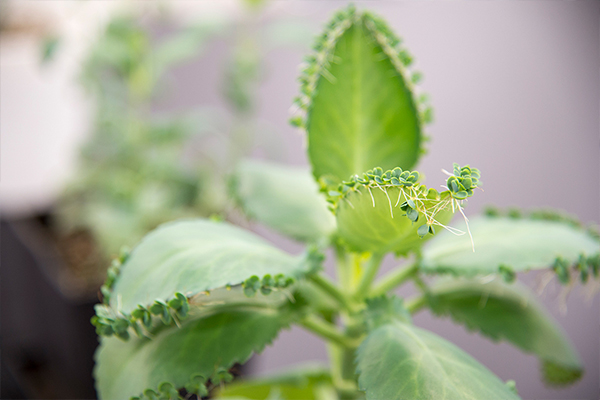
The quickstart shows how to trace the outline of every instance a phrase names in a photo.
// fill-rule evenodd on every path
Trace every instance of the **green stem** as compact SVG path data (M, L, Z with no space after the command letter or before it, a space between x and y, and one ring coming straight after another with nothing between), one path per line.
M416 313L425 307L428 303L427 297L425 296L420 296L415 298L407 300L405 304L406 309L412 314Z
M391 272L380 280L371 291L369 295L372 297L382 295L388 292L396 287L400 285L409 279L414 278L418 269L418 263L414 263L414 264L404 268L400 269L396 269Z
M313 315L309 315L300 320L300 325L312 332L344 348L353 349L357 347L358 342L346 336L339 331L336 326L325 321L324 320Z
M339 393L351 393L355 395L357 390L356 382L354 378L355 374L354 358L355 360L354 350L343 348L334 344L328 343L328 352L331 363L331 372L333 383ZM340 398L353 398L356 396L340 396Z
M335 244L334 246L336 258L336 269L337 277L344 291L349 291L352 283L351 276L351 266L348 260L348 256L341 245Z
M429 288L426 283L422 280L420 276L416 275L413 278L413 280L417 288L423 293L429 293Z
M319 274L314 274L309 278L314 284L320 288L334 299L345 309L349 311L351 310L351 306L348 299L338 286L334 284L331 280L324 276Z
M367 297L368 292L371 285L376 276L381 264L382 260L384 256L383 254L374 253L371 257L367 262L360 280L355 292L355 298L363 298Z

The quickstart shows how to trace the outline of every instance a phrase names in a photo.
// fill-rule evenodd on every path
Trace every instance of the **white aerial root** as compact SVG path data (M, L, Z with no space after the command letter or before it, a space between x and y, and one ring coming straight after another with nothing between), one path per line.
M576 280L571 280L567 285L563 286L558 296L559 307L559 311L562 316L566 315L568 310L567 303L568 297L574 287L575 281Z
M539 275L539 282L537 286L536 291L537 295L540 296L543 294L547 287L550 282L555 278L556 274L554 271L548 270Z
M372 204L374 208L375 206L375 201L373 195L369 186L367 186L367 188L370 194L372 199Z
M343 199L348 202L348 203L351 207L351 208L355 209L355 208L351 202L349 201L347 197Z
M386 190L385 190L378 184L376 184L379 189L383 191L386 196L387 197L390 209L391 218L394 219L393 212L391 201L389 196Z
M452 197L438 202L430 209L426 209L425 202L433 200L426 197L421 197L419 193L412 187L408 188L409 193L406 192L407 189L393 185L381 185L374 183L376 187L383 191L387 198L390 209L391 218L394 218L393 212L393 208L398 206L403 195L407 199L415 203L417 211L421 212L427 220L428 225L433 225L438 226L457 236L461 236L466 233L462 230L445 225L436 220L435 216L446 207L451 206L454 214L457 208L464 219L470 239L473 252L475 252L474 241L469 225L468 220L459 201ZM397 200L393 206L389 195L387 191L388 187L394 187L399 189L399 194ZM375 207L375 201L370 184L365 185L372 199L372 206ZM445 173L451 175L446 170L441 170ZM361 194L363 193L359 190L353 190ZM353 209L355 207L348 201ZM443 188L448 188L442 185Z
M600 279L596 278L592 275L583 289L583 293L584 299L587 305L591 305L594 298L600 291Z
M399 190L399 194L396 204L395 203L394 207L397 207L401 198L404 193L405 192L401 189Z
M457 200L453 199L455 201L458 208L463 217L466 224L467 230L468 233L471 241L472 247L472 251L475 252L474 243L474 241L469 227L468 220L468 219L464 213L462 208L460 204L459 204Z

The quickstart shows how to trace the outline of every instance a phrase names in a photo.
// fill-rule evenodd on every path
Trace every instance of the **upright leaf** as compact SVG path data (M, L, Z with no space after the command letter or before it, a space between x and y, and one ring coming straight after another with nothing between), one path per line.
M305 125L308 136L308 152L315 177L332 179L335 183L376 166L389 169L399 166L407 169L414 166L421 152L422 126L412 84L406 67L410 62L410 57L406 51L400 48L400 41L383 22L367 13L355 13L353 7L335 16L315 47L317 53L309 59L302 81L302 95L299 100L300 106L307 110Z
M519 398L507 385L467 354L455 346L430 332L399 322L395 322L380 327L370 333L357 351L357 372L359 376L359 387L366 392L367 400L480 400L515 399Z
M133 338L127 342L116 338L103 338L96 355L96 366L94 373L98 394L103 400L126 399L135 396L141 396L147 389L157 392L162 383L168 382L177 390L187 387L188 392L192 392L190 385L204 384L207 379L215 377L219 370L227 370L236 362L243 363L255 352L259 352L274 339L281 328L289 324L291 317L289 312L266 308L261 310L251 308L246 310L222 313L205 318L188 320L180 329L176 327L168 327L158 332L152 340L145 338Z
M328 209L326 200L311 176L309 171L303 168L286 166L255 160L246 160L241 162L234 177L232 187L234 196L248 215L284 234L303 241L316 241L328 238L335 230L335 219Z
M454 280L447 279L437 284L431 291L429 301L432 310L439 315L449 315L455 321L466 325L469 329L479 331L484 335L496 340L506 340L526 352L534 353L542 361L545 380L551 384L567 384L578 380L582 374L582 364L573 346L558 323L553 319L527 287L517 283L509 285L498 279L484 283L480 280Z
M445 234L437 236L423 252L422 270L431 273L449 273L470 276L495 273L510 270L517 272L551 267L557 258L570 265L578 262L580 255L591 257L600 253L600 243L597 238L578 227L560 221L491 217L482 217L472 220L469 224L475 245L475 252L472 251L471 243L468 237Z

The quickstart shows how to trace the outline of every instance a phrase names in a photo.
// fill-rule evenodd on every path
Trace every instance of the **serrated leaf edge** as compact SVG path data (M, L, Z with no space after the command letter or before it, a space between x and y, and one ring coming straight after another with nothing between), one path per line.
M253 354L258 354L262 352L266 346L272 345L279 333L265 342L252 348L246 355L235 357L229 365L215 367L213 373L209 378L196 373L192 373L188 382L182 387L187 389L188 388L196 385L199 383L206 388L209 381L213 381L217 376L220 373L227 370L237 363L242 364L246 363L251 358ZM147 388L141 393L138 395L132 395L128 400L160 400L164 399L175 400L185 400L187 399L178 394L178 397L159 397L161 392L159 388L166 383L175 388L176 387L172 382L165 381L158 384L156 388ZM94 370L94 377L96 377L96 370L98 367L98 362L97 358L99 353L97 350L94 356L95 365ZM284 329L290 329L291 321L285 322L287 323L282 324L278 332ZM151 393L155 394L155 397L146 395ZM201 377L201 382L198 382L197 377ZM193 394L201 394L199 392Z
M300 83L300 95L292 101L296 107L294 115L289 122L294 126L306 131L307 121L307 115L311 107L319 79L327 73L327 67L333 60L333 55L338 39L355 23L362 19L373 38L382 49L392 63L411 95L413 103L417 108L420 127L420 141L425 142L431 139L424 132L424 126L433 121L433 111L427 94L420 93L416 85L422 78L422 74L409 68L413 62L413 58L406 48L402 47L402 40L390 29L385 21L369 12L357 13L354 6L350 5L345 9L338 11L326 26L323 32L317 39L313 48L314 54L305 58L299 79ZM420 146L421 155L427 152L424 146Z
M223 288L230 289L233 285L226 286L195 293L184 293L177 292L167 299L157 299L151 304L144 305L140 304L130 313L115 309L106 302L95 305L95 314L91 319L92 325L96 327L96 333L100 336L110 337L114 335L123 340L128 340L132 331L139 337L152 338L154 330L163 326L179 325L180 321L186 318L191 305L190 300L195 296L203 294L209 295L211 290L215 290ZM298 277L282 274L273 275L267 274L261 278L255 275L249 277L236 283L235 286L240 285L248 297L253 297L256 292L260 290L263 295L269 295L271 292L287 288L295 282ZM305 262L309 265L305 276L309 276L320 271L325 256L320 252L317 246L309 246L304 257ZM111 280L111 290L115 282L116 278ZM120 275L121 262L117 267Z
M428 300L431 312L438 317L449 317L452 321L465 327L468 332L478 333L482 335L496 343L502 342L511 343L504 335L495 333L484 328L468 322L467 320L456 315L449 310L442 311L440 310L436 310L431 299L431 294ZM550 364L558 366L556 362L539 357L540 363L540 369L545 382L551 385L566 385L576 382L583 374L582 368L578 370L574 368L568 370L573 372L573 376L577 376L573 380L565 381L567 380L556 381L549 379L547 372L547 366ZM526 350L516 345L515 346L525 353L537 356L533 351ZM573 371L580 371L578 374ZM566 368L562 367L561 368L566 370Z

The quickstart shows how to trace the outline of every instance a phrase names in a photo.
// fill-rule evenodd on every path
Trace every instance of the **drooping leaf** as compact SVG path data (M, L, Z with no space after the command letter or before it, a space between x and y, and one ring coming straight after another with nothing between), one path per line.
M352 7L335 16L315 47L317 53L308 59L308 65L301 80L303 84L299 105L307 110L305 125L308 136L308 153L316 179L324 177L338 182L377 166L387 169L396 167L409 168L414 166L421 152L422 128L418 108L413 94L414 90L407 69L400 56L407 52L400 48L400 42L383 21L367 13L355 13ZM405 58L404 63L410 64L409 58Z
M582 364L573 346L560 326L544 308L529 289L523 285L516 283L508 285L498 278L493 281L484 282L475 279L443 280L432 288L429 302L432 310L439 315L449 315L455 321L466 325L469 329L478 331L494 340L506 340L526 352L533 353L541 360L545 380L551 384L569 384L579 379L582 374Z
M395 322L378 328L370 333L357 351L357 369L360 389L365 391L367 400L475 400L520 399L517 395L509 389L507 385L467 354L452 344L432 333L400 322Z
M285 166L256 160L244 160L238 167L232 186L234 194L245 212L251 217L271 227L284 234L303 241L316 241L326 238L335 231L335 219L328 209L324 196L321 194L309 171L303 168Z
M600 253L600 243L597 239L578 227L558 221L492 217L482 217L472 220L469 224L476 250L473 252L469 237L452 235L445 233L436 237L424 251L421 269L425 272L434 273L451 273L457 275L473 276L481 274L499 273L500 267L518 272L551 267L558 258L570 265L575 264L581 254L590 257Z
M255 275L259 280L268 275L273 278L280 275L293 279L301 277L314 270L316 260L313 255L294 257L274 247L254 234L227 223L204 220L185 220L166 224L147 235L126 260L116 281L110 299L110 306L121 313L130 314L138 305L149 306L157 300L167 302L178 292L189 297L208 290L240 284Z
M240 399L263 400L275 399L288 400L326 400L321 394L334 391L332 381L328 370L323 367L310 366L310 367L295 368L280 375L267 378L252 380L239 381L226 386L217 391L216 399Z
M404 188L391 185L381 185L373 187L362 186L350 191L339 201L336 211L336 217L339 235L355 250L381 253L394 252L398 254L405 254L412 250L420 248L431 235L427 235L430 226L438 225L435 229L443 230L438 224L444 225L448 223L454 214L452 204L453 198L446 192L427 200L427 189L423 186ZM406 207L411 197L424 199L414 204L416 208ZM424 226L428 230L422 236L418 229ZM431 217L435 208L435 215ZM424 213L418 211L426 211L428 215Z
M206 318L190 319L180 328L172 326L159 331L152 340L145 338L133 338L128 341L123 341L117 338L103 338L96 354L96 366L94 373L98 394L102 400L125 399L140 395L147 389L156 390L164 382L169 382L176 390L194 384L194 376L201 376L200 383L212 377L222 369L227 370L236 362L243 363L255 352L259 352L276 337L280 329L288 325L292 315L286 310L249 308L244 310L221 313Z

